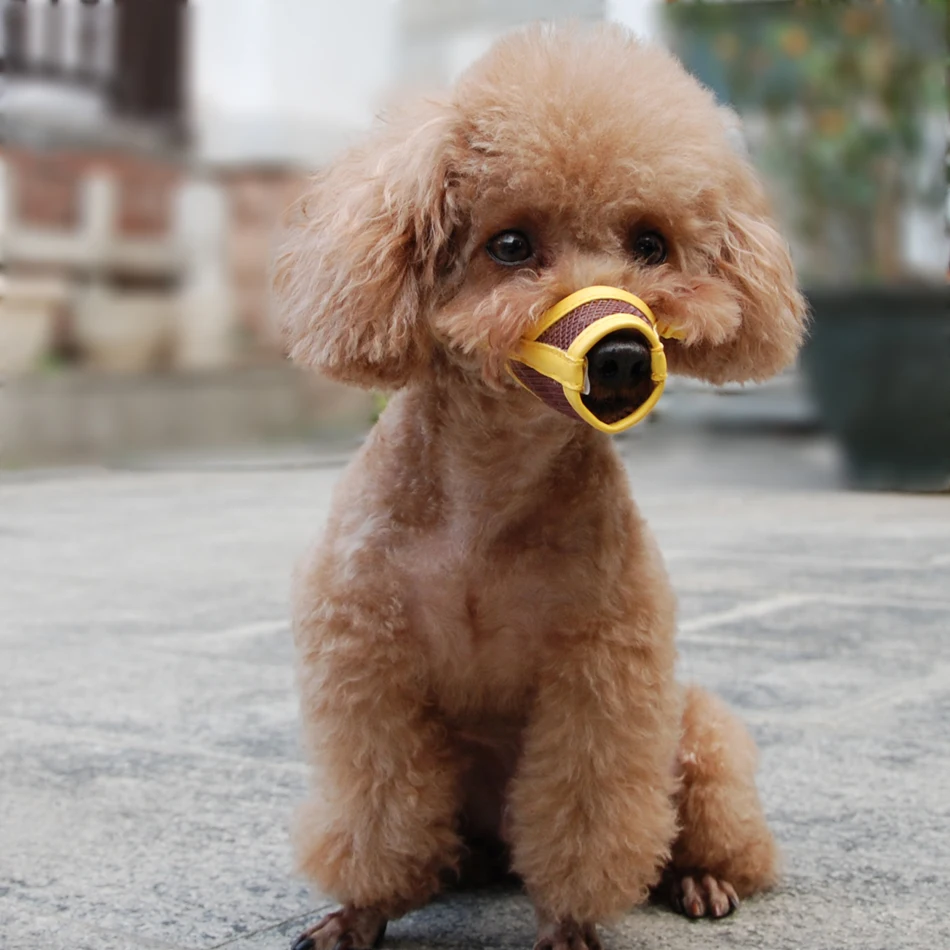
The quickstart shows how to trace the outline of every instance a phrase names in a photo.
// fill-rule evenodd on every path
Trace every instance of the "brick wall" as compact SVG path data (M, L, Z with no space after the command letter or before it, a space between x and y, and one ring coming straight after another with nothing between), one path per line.
M82 228L84 183L90 175L106 172L115 185L114 261L97 271L107 294L169 295L168 306L176 306L178 272L169 273L161 243L174 229L177 192L186 170L171 163L126 153L85 150L38 151L19 146L0 148L0 158L7 163L12 218L25 229L41 232L74 231L73 247L85 247ZM228 325L238 330L234 345L236 362L269 363L282 356L272 317L270 271L281 220L305 189L305 176L297 171L247 168L222 173L216 181L224 190L226 217L223 248L226 287L220 290L233 312ZM25 259L20 248L15 270L18 276L35 272L68 283L70 304L62 321L62 339L78 339L76 352L90 353L87 336L73 330L80 325L78 300L87 292L81 273L88 263L80 252L60 258ZM154 240L152 258L132 238ZM121 255L123 236L129 238L129 257Z
M80 185L82 174L82 166L55 153L39 153L3 150L2 154L9 164L12 212L18 220L29 226L69 230L79 226Z
M105 171L115 178L117 185L117 215L116 228L119 234L140 237L163 237L172 228L175 191L181 177L181 171L176 165L121 152L69 151L43 151L18 148L0 148L0 156L8 163L13 213L22 224L35 228L73 229L79 224L82 179L90 174Z
M228 238L228 252L230 269L237 302L239 323L262 350L276 352L278 345L271 323L269 305L270 295L269 274L280 223L287 209L303 194L306 176L291 171L243 170L231 173L225 178L230 210L230 226Z
M180 172L175 166L137 161L125 161L114 166L118 185L118 214L117 229L120 234L138 237L158 237L169 233L173 225L175 191L180 181Z

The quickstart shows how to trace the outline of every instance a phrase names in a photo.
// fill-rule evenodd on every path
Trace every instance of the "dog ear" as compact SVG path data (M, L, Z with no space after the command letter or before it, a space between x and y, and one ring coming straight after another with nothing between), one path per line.
M456 117L450 106L431 102L379 129L366 145L350 150L313 179L311 189L299 204L286 241L275 261L274 282L280 328L290 358L317 368L335 379L368 387L397 388L427 366L431 343L423 312L444 261L458 214L454 206L452 158L458 146Z
M695 312L697 323L714 331L694 341L669 346L670 367L673 372L699 377L714 383L760 381L777 373L793 361L803 338L807 306L797 287L794 269L788 246L774 225L762 187L748 162L733 150L734 172L723 204L722 218L717 229L717 248L712 257L710 277L704 278L689 308Z

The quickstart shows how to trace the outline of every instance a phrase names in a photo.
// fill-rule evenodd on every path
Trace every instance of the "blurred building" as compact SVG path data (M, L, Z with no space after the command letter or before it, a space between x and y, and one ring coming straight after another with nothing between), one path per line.
M93 455L125 442L132 431L141 447L172 440L168 416L183 413L170 394L186 390L218 407L234 402L252 434L255 409L234 396L255 372L254 385L268 387L269 425L277 430L280 415L298 421L313 413L315 398L325 415L368 414L368 404L324 384L316 396L283 364L269 314L268 270L279 220L303 189L307 175L355 138L403 87L445 85L501 33L522 22L561 16L604 18L606 0L361 0L358 4L276 0L5 0L0 25L0 88L3 128L0 149L0 376L5 380L3 461L30 456L28 441L47 441L39 456ZM231 422L211 413L206 428L228 429ZM204 444L198 422L188 441ZM144 399L142 414L129 410Z
M604 20L607 15L607 0L403 0L398 5L395 76L398 82L410 86L445 86L455 79L462 70L486 51L495 39L512 28L539 19Z
M87 3L43 4L13 1L4 6L4 143L0 148L2 256L5 295L0 366L6 372L29 372L41 357L73 352L79 339L89 343L89 362L107 365L133 359L118 353L120 336L137 337L138 363L158 357L174 317L172 302L189 277L176 232L175 203L182 181L184 129L183 68L183 19L179 5L130 4L126 15L116 16L116 8Z

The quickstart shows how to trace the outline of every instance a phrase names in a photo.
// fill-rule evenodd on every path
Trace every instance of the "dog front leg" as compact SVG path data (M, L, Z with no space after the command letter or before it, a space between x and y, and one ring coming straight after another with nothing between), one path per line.
M381 937L386 921L424 903L438 890L441 872L456 865L460 842L455 829L459 791L459 769L442 725L428 706L418 650L406 629L366 614L349 604L335 608L325 603L309 613L314 629L298 624L297 635L305 742L315 771L314 796L301 811L294 835L301 870L319 889L344 905L297 941L300 950L371 947Z
M508 818L514 869L521 875L536 906L539 922L538 950L594 950L599 947L595 924L611 919L645 899L667 858L677 825L672 798L675 787L674 764L679 722L679 700L673 681L674 650L665 640L635 643L610 636L563 638L541 676L535 707L526 731L523 755L510 790Z

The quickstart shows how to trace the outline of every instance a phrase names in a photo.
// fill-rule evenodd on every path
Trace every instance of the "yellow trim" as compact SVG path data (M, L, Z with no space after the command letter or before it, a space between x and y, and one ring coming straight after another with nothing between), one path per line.
M618 313L602 317L587 327L572 341L566 352L571 361L586 363L586 355L595 344L608 335L619 330L632 329L640 333L651 346L651 374L654 381L660 381L666 378L664 355L662 372L659 376L655 364L657 355L663 356L663 345L652 324L647 323L633 314Z
M564 298L543 314L531 336L523 339L512 358L555 380L562 386L565 397L578 416L599 431L612 434L626 430L639 422L651 412L662 394L667 376L667 362L661 337L682 339L683 333L666 324L658 325L655 317L648 305L638 297L618 288L597 285L581 289ZM622 329L635 329L646 338L651 350L651 377L654 387L649 397L634 412L615 423L606 423L599 419L584 405L582 397L585 390L587 362L586 355L593 345L609 334ZM584 304L604 299L623 301L637 308L643 315L624 313L609 314L597 320L578 334L566 350L537 342L537 338L566 315ZM509 372L523 388L531 391L509 367Z
M535 341L525 341L521 342L513 358L561 384L565 390L575 390L579 392L583 389L586 364L586 359L582 356L577 356L553 346Z
M578 415L597 430L612 434L626 430L641 421L652 411L664 389L667 374L666 360L662 342L653 326L633 314L616 314L602 318L589 326L574 339L566 352L575 359L581 353L585 354L603 337L620 329L635 329L648 340L651 350L651 377L654 387L649 397L629 415L614 423L606 423L593 414L584 403L580 393L565 388L564 393L567 400Z
M565 395L568 401L577 414L586 422L596 429L609 434L616 434L632 427L641 421L653 410L661 395L665 385L665 381L655 382L653 390L648 398L631 414L614 423L609 423L604 422L594 415L584 404L579 393L569 390L565 390Z
M657 323L657 330L660 336L667 339L684 340L686 335L684 331L677 329L666 323Z

